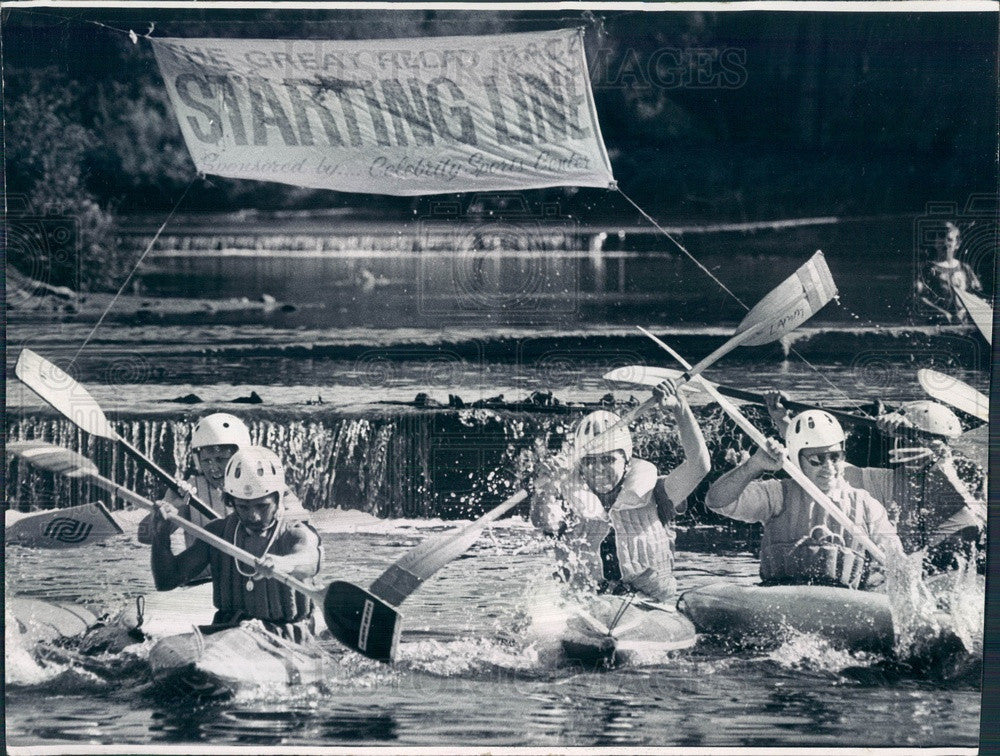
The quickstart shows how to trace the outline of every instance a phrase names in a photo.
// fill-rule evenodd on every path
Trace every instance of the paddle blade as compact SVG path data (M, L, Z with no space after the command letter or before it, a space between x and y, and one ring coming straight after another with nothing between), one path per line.
M668 379L679 381L685 380L683 371L667 368L633 365L614 369L603 375L604 380L648 387L653 387ZM681 387L690 398L701 403L709 403L713 401L711 396L701 388L698 382L690 381L684 383Z
M69 375L55 365L29 349L22 349L15 367L15 375L41 398L76 425L91 434L113 440L119 439L118 434L110 424L101 408L85 388Z
M822 252L818 251L791 276L780 284L754 306L737 327L736 334L744 332L762 323L769 323L766 327L745 342L743 346L756 346L769 343L792 331L811 317L837 295L837 290Z
M370 585L371 592L393 606L398 606L426 580L444 566L465 552L479 537L486 525L522 502L528 494L521 490L470 524L454 532L426 540L407 552Z
M986 339L988 343L992 344L993 309L990 303L960 288L955 288L955 292L977 327Z
M920 369L917 374L920 385L929 396L938 401L942 402L973 416L985 422L989 422L989 400L985 395L958 379L931 369Z
M92 544L124 532L102 502L95 503L66 508L43 511L23 516L5 527L5 543L37 548L63 549Z
M356 585L345 581L334 581L327 589L323 603L323 610L328 629L335 638L349 648L378 661L391 662L395 660L402 624L402 618L395 608L371 593Z
M77 453L62 447L38 441L18 441L6 443L6 450L18 457L25 460L38 467L47 471L71 477L75 477L98 474L98 468L92 461Z

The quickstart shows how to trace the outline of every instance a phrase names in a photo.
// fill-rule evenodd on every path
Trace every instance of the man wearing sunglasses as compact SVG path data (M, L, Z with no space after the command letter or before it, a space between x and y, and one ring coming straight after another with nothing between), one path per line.
M779 470L786 450L780 443L772 439L745 462L720 477L709 489L705 504L712 510L737 520L763 523L760 557L760 575L764 584L818 584L852 588L869 587L879 582L880 576L872 571L864 548L792 479L757 480L765 473ZM791 419L787 435L787 453L791 461L870 538L888 553L901 550L900 541L884 507L866 491L850 486L845 479L844 432L837 420L825 411L809 410Z
M932 572L955 568L958 556L966 557L974 546L977 556L977 570L985 573L986 535L985 473L977 463L952 449L949 442L962 435L962 427L957 416L944 405L928 400L906 402L893 412L881 415L876 419L879 430L891 439L893 446L889 454L891 468L845 466L845 477L849 484L868 492L885 506L897 528L906 553L928 549L925 565ZM768 412L779 431L787 432L788 415L781 403L783 396L776 392L768 395Z

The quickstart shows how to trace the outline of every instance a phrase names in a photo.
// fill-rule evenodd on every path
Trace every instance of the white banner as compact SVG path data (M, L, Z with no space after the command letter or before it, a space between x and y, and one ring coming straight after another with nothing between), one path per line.
M355 41L152 38L154 50L187 145L198 170L208 174L354 192L407 195L562 186L613 186L612 171L599 129L585 61L582 30L567 30L494 36Z

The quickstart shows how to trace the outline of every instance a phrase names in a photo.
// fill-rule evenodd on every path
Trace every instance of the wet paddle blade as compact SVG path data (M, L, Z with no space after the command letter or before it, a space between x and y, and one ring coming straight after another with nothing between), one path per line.
M339 641L349 648L378 661L390 662L395 661L402 624L402 617L396 609L378 597L358 586L345 581L334 581L328 586L323 602L324 617L331 634Z
M989 399L982 393L960 380L931 369L920 369L917 374L920 385L931 398L949 405L959 410L975 417L985 422L989 422Z
M68 449L39 441L17 441L6 444L6 451L47 471L71 477L75 477L98 474L98 468L92 461L81 455Z
M22 349L15 367L15 375L41 398L79 427L91 434L117 441L119 436L108 420L101 408L87 390L73 378L55 365L29 349Z
M769 326L743 344L747 346L763 345L774 341L798 327L815 314L837 295L837 290L822 252L818 251L791 276L776 287L753 307L737 328L736 333L741 333L763 322L770 322Z
M668 379L679 381L685 380L683 371L667 368L636 365L631 365L614 369L603 375L604 379L609 381L649 387L652 388ZM708 403L712 401L711 396L701 388L700 382L685 382L682 387L690 399L696 400L700 403Z
M370 587L371 592L393 606L398 606L427 579L444 566L465 552L478 538L486 526L523 501L527 496L526 492L520 491L472 523L454 532L428 539L406 553L372 583Z
M956 288L955 292L977 327L986 339L988 343L992 344L993 309L990 303L983 299L960 288Z

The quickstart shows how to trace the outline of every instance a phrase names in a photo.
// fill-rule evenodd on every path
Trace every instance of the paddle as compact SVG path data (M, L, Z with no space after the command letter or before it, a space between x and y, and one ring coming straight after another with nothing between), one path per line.
M977 327L986 339L988 343L992 344L993 309L989 302L959 287L955 287L954 291Z
M831 500L811 481L807 478L798 466L792 463L786 454L782 461L782 467L806 492L809 496L821 506L860 544L870 553L877 562L884 565L886 561L886 556L883 550L877 545ZM766 448L767 438L737 408L704 380L700 379L703 389L712 395L722 408L751 439L760 448ZM659 345L685 368L690 364L667 344L640 326L639 330Z
M327 625L333 635L348 647L378 661L394 661L401 627L401 617L394 607L357 585L344 581L333 581L324 589L316 588L280 571L270 570L270 576L311 599L322 608ZM7 444L8 451L45 470L70 477L84 478L138 507L152 511L157 508L153 502L101 475L93 462L79 454L65 448L37 441L20 441ZM212 547L255 569L264 569L264 562L260 559L185 519L176 515L169 515L167 519Z
M989 398L969 385L958 379L930 369L920 369L917 373L919 384L930 397L953 407L985 422L989 422Z
M614 369L603 375L604 380L652 387L667 379L679 380L683 374L680 370L668 368L636 365L631 365ZM719 393L727 397L741 401L764 405L766 400L763 394L732 387L720 385L703 379L703 381L687 384L693 394L712 399L708 393L699 389L706 381ZM877 419L840 410L791 400L783 400L782 405L795 412L817 409L827 412L842 421L875 428Z
M733 336L714 351L693 366L689 365L679 378L677 386L683 386L728 353L741 346L758 346L773 342L797 328L837 295L837 290L822 252L818 250L811 258L758 302L739 323ZM599 448L598 443L605 434L610 434L658 404L658 398L652 397L629 412L603 434L591 440L584 449L577 450L576 461L589 448Z
M811 259L753 308L739 325L731 338L694 366L690 366L679 378L680 383L686 383L726 354L741 346L766 344L779 338L799 325L824 305L837 293L822 253L816 253ZM520 490L482 517L454 534L426 541L409 552L371 584L370 591L388 604L397 606L434 572L463 552L473 543L485 526L524 500L527 494ZM603 438L658 405L658 398L652 397L622 416L619 421L581 448L574 448L568 456L566 467L572 469L589 448L598 448Z
M519 491L475 521L453 533L426 540L409 551L392 565L370 585L369 590L392 606L398 606L428 578L439 569L466 551L476 540L486 526L523 501L527 496L527 492Z
M58 367L29 349L22 349L15 367L15 375L29 388L75 425L90 434L117 442L132 456L169 486L178 496L189 497L190 504L201 514L210 519L218 518L219 514L179 484L176 479L121 436L110 423L102 409L86 388Z

